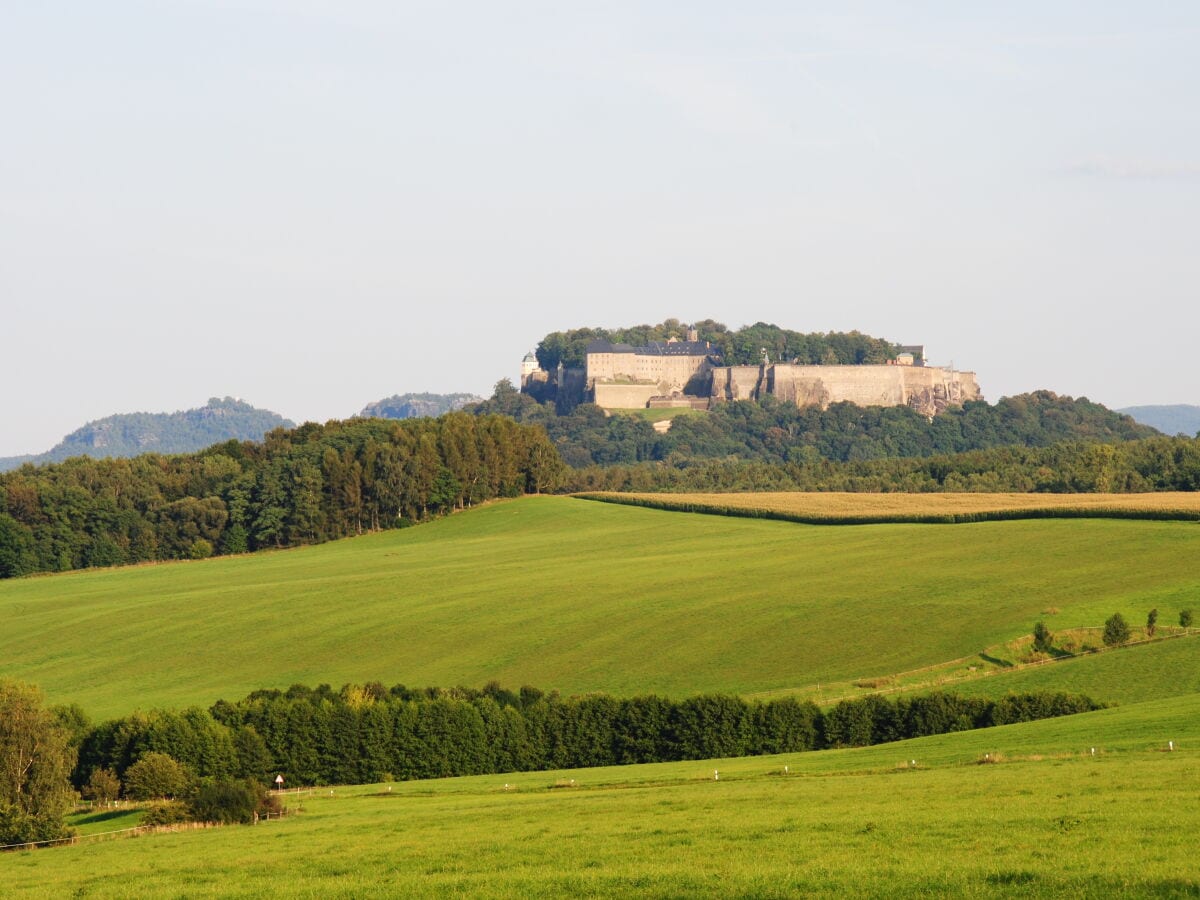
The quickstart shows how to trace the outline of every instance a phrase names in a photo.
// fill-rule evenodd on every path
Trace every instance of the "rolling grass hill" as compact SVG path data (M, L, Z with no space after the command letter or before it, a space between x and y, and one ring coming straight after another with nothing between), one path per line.
M1088 694L1098 699L1121 704L1200 693L1200 634L1187 638L1171 640L1059 661L1055 663L946 684L943 689L963 695L997 698L1009 692L1017 693L1054 690Z
M1200 766L1200 694L1069 717L851 750L560 772L539 772L315 791L288 799L304 812L279 822L1 855L0 874L8 897L262 896L316 897L489 895L530 897L601 896L1194 896L1200 889L1194 861L1194 838L1200 818L1192 787ZM1177 752L1162 752L1167 739L1176 741ZM984 753L1000 763L980 766Z
M376 680L413 685L480 685L491 679L572 693L601 690L621 695L655 692L678 696L702 691L761 692L901 671L954 659L1023 634L1051 607L1058 609L1052 628L1097 624L1118 609L1136 624L1155 606L1167 622L1200 595L1200 528L1192 523L1101 520L1044 520L953 525L878 525L833 529L778 522L680 514L551 497L536 497L485 506L423 526L312 547L258 555L31 578L0 583L0 674L39 683L53 702L79 702L94 718L123 713L138 707L204 705L263 687ZM1185 655L1199 644L1184 638L1178 653Z

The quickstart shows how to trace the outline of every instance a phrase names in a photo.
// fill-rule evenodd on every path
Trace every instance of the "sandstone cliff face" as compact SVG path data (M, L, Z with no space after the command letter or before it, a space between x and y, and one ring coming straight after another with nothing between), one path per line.
M952 376L924 385L914 385L910 391L906 402L909 407L927 417L931 417L940 413L950 406L959 406L968 401L982 399L982 395L974 373L963 373L955 372ZM947 370L938 370L948 375Z

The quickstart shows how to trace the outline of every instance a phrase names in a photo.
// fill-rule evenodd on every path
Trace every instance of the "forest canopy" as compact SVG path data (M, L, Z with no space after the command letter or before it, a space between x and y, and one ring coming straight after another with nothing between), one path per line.
M882 364L896 357L899 345L854 331L846 333L803 333L760 322L732 331L724 324L708 319L690 324L700 341L709 341L727 365L756 364L761 361L764 349L772 361L796 361L802 364ZM612 329L589 327L549 333L539 342L535 354L542 369L550 372L560 364L568 368L584 367L587 345L596 339L642 347L652 341L665 341L673 337L685 339L690 326L675 319L668 319L662 323Z
M197 453L174 456L148 454L131 459L76 459L39 467L28 465L0 475L0 577L147 561L191 558L318 542L406 524L489 499L554 490L561 480L562 460L539 426L518 424L508 417L454 413L436 419L336 421L271 431L261 443L229 441Z

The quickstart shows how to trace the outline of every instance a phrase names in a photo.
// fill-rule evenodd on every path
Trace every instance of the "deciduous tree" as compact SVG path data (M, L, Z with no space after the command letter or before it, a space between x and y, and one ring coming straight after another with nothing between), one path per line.
M44 706L41 692L29 685L11 681L0 681L0 845L59 838L67 834L63 818L74 798L69 779L75 756L68 732Z

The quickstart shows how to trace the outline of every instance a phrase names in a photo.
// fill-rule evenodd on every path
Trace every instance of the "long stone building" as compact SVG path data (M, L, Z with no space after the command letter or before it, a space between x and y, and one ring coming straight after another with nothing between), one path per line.
M847 401L862 406L908 406L929 417L948 407L983 398L975 373L925 364L924 347L900 347L897 359L886 365L813 365L763 361L761 365L723 366L717 349L698 339L693 330L686 341L673 339L640 347L595 340L587 347L585 369L547 373L538 368L531 354L522 362L522 389L532 392L554 384L560 408L583 400L610 410L685 406L705 410L718 403L774 396L801 406L828 407L831 403Z

